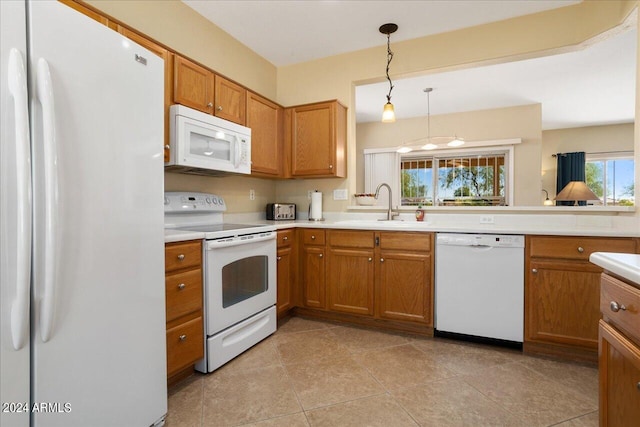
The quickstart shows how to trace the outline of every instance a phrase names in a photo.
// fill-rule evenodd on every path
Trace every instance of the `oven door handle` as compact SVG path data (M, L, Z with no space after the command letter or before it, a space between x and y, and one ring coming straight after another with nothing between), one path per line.
M226 239L212 240L206 241L206 249L211 250L234 246L256 243L276 239L276 233L271 232L267 235L254 235L237 237ZM251 237L242 239L244 238L241 237Z

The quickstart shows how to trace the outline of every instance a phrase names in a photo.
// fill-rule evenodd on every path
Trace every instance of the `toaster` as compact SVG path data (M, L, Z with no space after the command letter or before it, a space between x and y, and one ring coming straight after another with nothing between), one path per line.
M266 220L296 220L296 205L292 203L270 203L266 205Z

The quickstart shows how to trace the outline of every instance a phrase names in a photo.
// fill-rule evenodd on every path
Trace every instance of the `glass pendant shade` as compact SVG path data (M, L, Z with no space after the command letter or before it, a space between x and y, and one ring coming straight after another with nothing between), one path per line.
M387 102L384 107L382 117L382 122L385 123L390 123L395 122L396 118L393 104L389 102Z
M453 140L448 143L447 142L447 146L454 147L458 147L464 145L464 141L462 139L455 137Z

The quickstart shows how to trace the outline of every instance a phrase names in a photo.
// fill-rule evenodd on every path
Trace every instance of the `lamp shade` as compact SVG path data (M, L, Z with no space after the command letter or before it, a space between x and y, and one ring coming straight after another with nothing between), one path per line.
M555 200L558 201L575 201L574 205L578 205L578 201L596 200L600 200L600 198L588 188L585 182L581 181L571 181L557 194Z
M382 122L385 123L390 123L395 122L396 119L393 104L389 102L387 102L384 106L382 117Z

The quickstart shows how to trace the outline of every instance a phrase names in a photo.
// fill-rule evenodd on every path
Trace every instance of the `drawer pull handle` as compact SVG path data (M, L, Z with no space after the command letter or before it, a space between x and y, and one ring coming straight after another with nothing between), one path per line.
M181 335L179 337L180 342L181 341L185 341L187 339L187 335L185 334Z
M583 253L584 252L584 248L582 247L578 247L577 250L579 253Z
M615 301L611 301L610 306L611 311L615 312L619 312L620 310L625 311L626 311L626 306L622 305Z
M279 261L281 260L281 256L279 256L276 258L278 262Z
M538 272L538 270L534 268L533 270L532 268L532 273L535 274L539 273Z
M180 290L182 290L187 286L184 283L180 283L178 286L179 291Z
M287 241L288 240L288 236L284 236L283 239L283 241Z
M638 390L640 391L640 382L638 382L637 385L636 384Z
M313 240L317 239L316 238L315 235L312 235L311 238Z
M179 254L177 257L177 259L181 261L184 260L185 256L184 254Z

